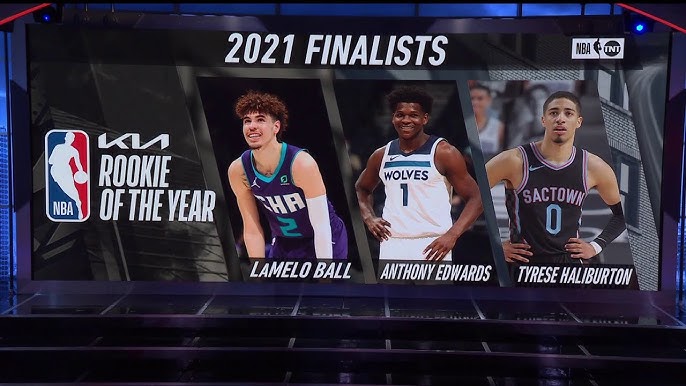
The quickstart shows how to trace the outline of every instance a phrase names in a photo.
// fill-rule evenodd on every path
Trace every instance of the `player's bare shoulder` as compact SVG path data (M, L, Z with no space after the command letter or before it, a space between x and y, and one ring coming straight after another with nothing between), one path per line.
M304 171L311 170L318 167L316 160L314 158L308 151L303 150L298 152L295 156L293 160L293 167L300 171Z
M495 156L486 163L486 172L491 188L502 181L505 181L508 188L519 186L523 177L523 166L524 160L519 148L513 148L503 151Z
M308 182L313 182L314 180L321 181L321 176L318 164L311 154L304 150L297 152L294 158L291 169L291 177L295 185L303 188L308 186Z
M588 166L589 171L598 171L606 168L610 168L610 167L602 158L595 154L588 151L585 152L587 152L587 156Z
M610 165L597 155L587 151L587 162L588 184L590 189L595 186L599 183L609 178L616 178L614 171Z
M436 147L436 154L439 155L457 155L462 156L462 153L456 147L451 144L445 139L440 139L437 144Z
M517 163L521 165L523 162L523 157L521 151L517 148L513 148L511 149L505 150L493 157L489 162L492 161L495 163L513 163L511 162Z
M241 184L248 188L249 186L243 165L242 164L241 158L237 158L229 164L228 173L229 181L232 188L234 189Z
M376 149L374 151L370 156L370 158L375 157L382 157L384 154L386 149L386 145L379 147Z
M363 192L366 194L371 194L371 193L380 181L379 173L381 169L382 160L385 153L385 146L376 149L368 158L365 167L360 174L355 184L355 188L358 193Z
M384 154L385 154L386 146L382 146L382 147L377 148L369 157L367 161L367 169L371 169L377 171L379 170L381 165Z
M436 149L434 159L436 167L441 174L444 175L455 171L460 172L465 168L465 158L461 151L445 139L441 139L436 145Z

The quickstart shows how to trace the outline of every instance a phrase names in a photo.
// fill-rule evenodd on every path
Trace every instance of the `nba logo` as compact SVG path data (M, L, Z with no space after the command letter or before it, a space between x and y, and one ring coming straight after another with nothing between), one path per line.
M85 132L78 130L50 130L45 137L45 164L46 186L46 214L49 219L56 222L82 222L87 220L90 214L90 180L89 137Z

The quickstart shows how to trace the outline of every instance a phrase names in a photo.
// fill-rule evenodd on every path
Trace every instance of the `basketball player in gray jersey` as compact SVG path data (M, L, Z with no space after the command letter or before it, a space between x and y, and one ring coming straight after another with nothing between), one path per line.
M573 145L576 130L580 128L583 121L580 102L575 94L565 91L559 91L550 95L544 103L541 121L546 131L542 140L504 151L487 162L486 169L491 188L502 181L505 185L507 198L507 208L510 219L510 239L502 244L506 261L514 263L577 263L592 262L605 246L619 236L626 228L616 176L612 168L598 156ZM591 242L580 239L578 233L581 220L581 206L590 189L596 189L602 199L614 213L603 231Z
M379 259L446 261L452 260L452 250L458 239L473 223L482 212L483 208L478 186L467 170L464 158L458 150L442 138L427 134L424 130L432 110L433 98L422 89L414 87L400 87L386 96L392 114L392 123L399 137L375 150L368 160L355 185L361 216L370 233L381 242ZM384 184L386 196L382 216L377 216L373 208L373 192L380 182ZM450 211L453 188L465 201L465 206L458 219L453 223Z

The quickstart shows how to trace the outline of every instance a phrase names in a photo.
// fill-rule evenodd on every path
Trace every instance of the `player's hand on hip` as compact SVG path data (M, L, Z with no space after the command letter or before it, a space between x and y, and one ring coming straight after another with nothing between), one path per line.
M444 234L433 241L424 249L425 259L429 261L442 261L445 257L453 248L458 238L448 234Z
M596 255L596 251L590 243L584 241L578 238L570 238L565 246L565 250L569 253L572 258L579 259L590 259Z
M391 235L390 228L391 224L383 218L379 217L373 217L364 221L371 234L378 240L381 241L387 240Z
M502 246L506 262L515 262L515 261L527 263L530 261L526 256L533 256L533 253L529 249L531 248L530 245L523 243L513 243L509 240L502 243Z

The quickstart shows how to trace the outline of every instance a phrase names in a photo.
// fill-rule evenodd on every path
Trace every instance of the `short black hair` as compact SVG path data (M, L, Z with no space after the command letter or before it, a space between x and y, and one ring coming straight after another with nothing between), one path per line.
M581 104L579 99L574 93L566 91L556 91L549 96L546 100L543 105L543 112L545 113L549 105L553 100L560 99L566 99L573 102L575 105L579 116L582 116Z
M430 114L432 110L433 98L422 88L415 86L402 86L395 89L386 96L387 101L391 112L395 111L399 103L415 103L419 104L425 113Z

